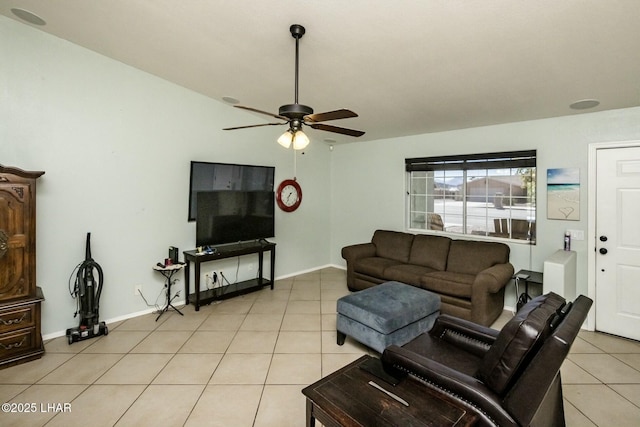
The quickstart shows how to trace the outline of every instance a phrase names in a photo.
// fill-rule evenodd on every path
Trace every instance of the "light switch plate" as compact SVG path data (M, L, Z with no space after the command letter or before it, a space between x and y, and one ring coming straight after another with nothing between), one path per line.
M579 230L569 229L571 230L567 230L570 234L571 235L571 239L577 241L581 241L585 239L583 230Z

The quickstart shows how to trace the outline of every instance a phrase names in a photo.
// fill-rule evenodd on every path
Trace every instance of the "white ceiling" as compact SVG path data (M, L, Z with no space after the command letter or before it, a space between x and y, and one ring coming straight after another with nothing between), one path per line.
M367 131L360 139L311 129L310 136L317 139L332 138L339 142L376 139L583 113L569 108L571 102L595 97L601 104L587 112L640 106L640 0L324 0L0 0L0 14L24 23L9 10L18 7L37 14L48 23L44 26L29 25L218 100L227 95L239 99L243 105L276 113L280 105L294 102L294 63L295 41L288 32L290 24L302 24L308 32L300 41L300 103L312 106L317 113L347 107L361 116L329 124ZM240 110L226 126L239 126L274 121L268 117Z

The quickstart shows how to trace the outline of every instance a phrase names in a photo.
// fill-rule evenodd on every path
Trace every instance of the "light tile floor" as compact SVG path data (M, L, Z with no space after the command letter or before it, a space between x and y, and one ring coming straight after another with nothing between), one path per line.
M155 322L156 315L146 315L109 325L109 335L68 345L65 336L46 342L46 354L42 359L0 371L0 402L36 403L35 411L28 413L0 413L0 426L202 426L304 426L305 404L302 388L365 354L378 354L348 338L344 346L336 345L335 320L335 301L347 293L344 271L332 267L277 282L274 290L268 289L203 307L198 313L190 306L183 309L184 317L170 311ZM562 369L567 424L571 427L596 426L640 426L640 343L597 333L582 331ZM511 315L506 312L493 326L499 328Z

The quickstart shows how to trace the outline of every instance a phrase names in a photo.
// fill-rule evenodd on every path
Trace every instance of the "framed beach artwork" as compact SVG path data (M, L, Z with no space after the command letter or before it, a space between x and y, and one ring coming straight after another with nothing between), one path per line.
M560 168L556 169L547 169L547 219L572 220L580 220L580 191L579 168Z

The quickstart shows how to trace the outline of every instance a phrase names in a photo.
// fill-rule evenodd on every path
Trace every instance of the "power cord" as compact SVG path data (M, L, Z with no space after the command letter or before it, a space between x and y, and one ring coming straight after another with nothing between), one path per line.
M76 310L73 317L76 318L80 310L80 300L78 299L79 291L79 285L78 280L77 273L82 264L82 261L73 269L69 278L68 283L68 289L71 296L76 302ZM73 290L72 287L72 280L75 276L75 281L73 281Z
M144 296L142 290L139 290L139 294L144 301L147 307L153 307L157 310L155 311L161 310L161 308L158 304L158 299L163 295L164 291L164 287L166 287L166 285L165 285L156 298L156 300L154 304L149 304L149 303Z
M515 298L516 299L513 312L514 316L517 312L517 308L519 301L520 297L519 286L520 278L517 276L516 275L515 282L515 287L516 291Z

